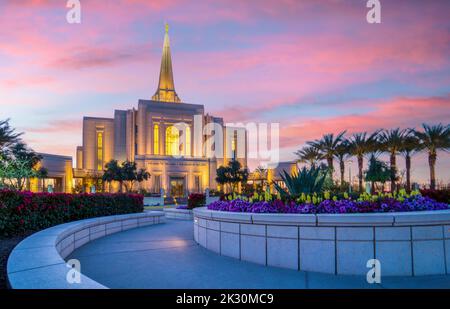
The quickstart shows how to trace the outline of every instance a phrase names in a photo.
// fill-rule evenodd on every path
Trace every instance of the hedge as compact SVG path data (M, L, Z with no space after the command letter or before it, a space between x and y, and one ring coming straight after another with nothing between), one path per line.
M420 191L423 196L426 196L431 198L439 202L450 204L450 189L432 190L434 189L422 189Z
M6 190L0 190L0 236L7 236L18 235L30 231L36 231L66 222L88 218L131 213L138 213L143 211L143 196L136 194L77 194L55 193L42 193L22 192Z

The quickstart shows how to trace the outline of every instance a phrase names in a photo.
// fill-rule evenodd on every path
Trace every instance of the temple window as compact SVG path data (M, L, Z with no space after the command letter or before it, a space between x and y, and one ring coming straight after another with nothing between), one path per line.
M185 150L184 154L187 156L191 156L191 131L189 126L186 126L185 133L186 137L185 138Z
M155 155L159 155L159 125L157 124L155 124L153 128L153 152Z
M172 126L169 126L166 130L165 152L166 155L172 155L177 156L180 154L179 147L179 131L176 127Z
M103 131L97 131L97 170L103 170L104 158L103 144L104 140L103 135L104 134Z
M198 193L202 192L201 191L200 176L196 175L194 177L194 191Z
M235 160L237 156L237 133L238 132L234 131L233 136L231 148L232 148L232 158Z

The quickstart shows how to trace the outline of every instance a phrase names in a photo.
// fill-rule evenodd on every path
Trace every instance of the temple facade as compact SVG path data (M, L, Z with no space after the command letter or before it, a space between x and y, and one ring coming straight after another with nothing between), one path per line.
M215 180L217 168L233 159L239 160L243 167L247 167L247 137L245 128L226 127L222 118L206 114L203 105L183 102L175 90L168 26L166 25L158 86L152 98L138 100L137 106L127 110L115 110L113 118L83 117L82 145L76 149L76 167L73 171L74 186L81 186L88 192L92 186L92 182L101 178L107 162L114 159L120 163L126 160L136 162L138 169L145 168L151 175L149 180L139 184L139 188L151 193L160 193L163 189L166 196L179 197L194 192L203 192L207 189L218 189ZM106 190L117 190L116 186Z

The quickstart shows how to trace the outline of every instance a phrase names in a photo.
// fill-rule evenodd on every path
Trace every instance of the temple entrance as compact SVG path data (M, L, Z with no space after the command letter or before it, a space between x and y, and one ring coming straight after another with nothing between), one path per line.
M43 187L42 185L43 192L52 192L59 193L64 192L63 189L63 182L61 177L55 177L51 178L47 178L43 179Z
M185 191L185 178L183 177L170 177L170 196L175 198L184 197Z

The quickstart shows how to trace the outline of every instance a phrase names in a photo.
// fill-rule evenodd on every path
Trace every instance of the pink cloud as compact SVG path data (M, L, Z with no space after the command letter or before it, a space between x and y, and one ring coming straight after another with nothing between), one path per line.
M380 129L401 127L402 128L418 127L423 123L436 123L441 122L446 124L450 118L450 94L445 97L417 98L398 98L385 102L380 102L373 111L363 114L349 114L342 116L334 117L301 119L296 121L294 118L290 120L291 124L287 126L281 127L281 143L282 147L300 146L309 140L320 138L323 134L340 132L346 130L348 134L365 131L370 132Z

